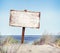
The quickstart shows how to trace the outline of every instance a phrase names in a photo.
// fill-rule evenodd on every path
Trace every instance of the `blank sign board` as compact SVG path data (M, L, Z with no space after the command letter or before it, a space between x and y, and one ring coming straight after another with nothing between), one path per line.
M8 23L12 26L27 27L39 28L40 26L40 12L27 11L21 11L15 10L11 10L10 13L10 23Z

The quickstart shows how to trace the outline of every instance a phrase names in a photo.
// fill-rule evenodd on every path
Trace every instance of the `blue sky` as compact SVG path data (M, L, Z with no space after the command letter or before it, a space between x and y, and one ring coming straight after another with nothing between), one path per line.
M32 11L37 11L41 12L40 25L40 29L30 28L26 28L25 35L41 35L44 31L45 33L45 31L50 33L57 34L59 31L60 33L60 0L0 0L0 31L1 35L21 35L22 31L22 27L13 27L9 26L10 10L12 9L19 10L25 10L26 9Z

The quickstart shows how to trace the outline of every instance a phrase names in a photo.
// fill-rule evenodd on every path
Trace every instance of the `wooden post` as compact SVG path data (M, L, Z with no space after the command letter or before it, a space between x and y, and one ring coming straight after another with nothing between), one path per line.
M22 34L21 43L23 44L24 43L24 39L25 27L23 27L22 30Z
M22 28L22 33L21 44L23 44L24 43L24 39L25 27ZM25 10L23 11L27 12L27 10Z

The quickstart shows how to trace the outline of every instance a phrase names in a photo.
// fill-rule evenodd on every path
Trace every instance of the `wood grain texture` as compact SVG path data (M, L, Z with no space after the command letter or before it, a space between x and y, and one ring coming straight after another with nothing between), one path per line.
M39 28L40 26L40 12L27 11L21 11L15 10L11 10L10 13L10 20L9 24L12 26L22 27L26 27Z

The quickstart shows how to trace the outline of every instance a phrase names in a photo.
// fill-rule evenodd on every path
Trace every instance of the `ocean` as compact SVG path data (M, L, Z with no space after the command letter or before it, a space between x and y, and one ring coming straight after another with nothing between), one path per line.
M30 42L36 41L37 40L41 38L41 36L37 35L25 35L24 37L24 41L29 43ZM15 38L13 39L21 40L22 35L21 37L21 35L16 35L11 37Z
M41 35L25 35L24 37L24 41L28 43L34 42L35 41L41 38ZM21 37L23 36L20 35L10 35L10 36L19 41L21 41ZM7 35L3 36L2 35L3 39L9 35L5 36Z

